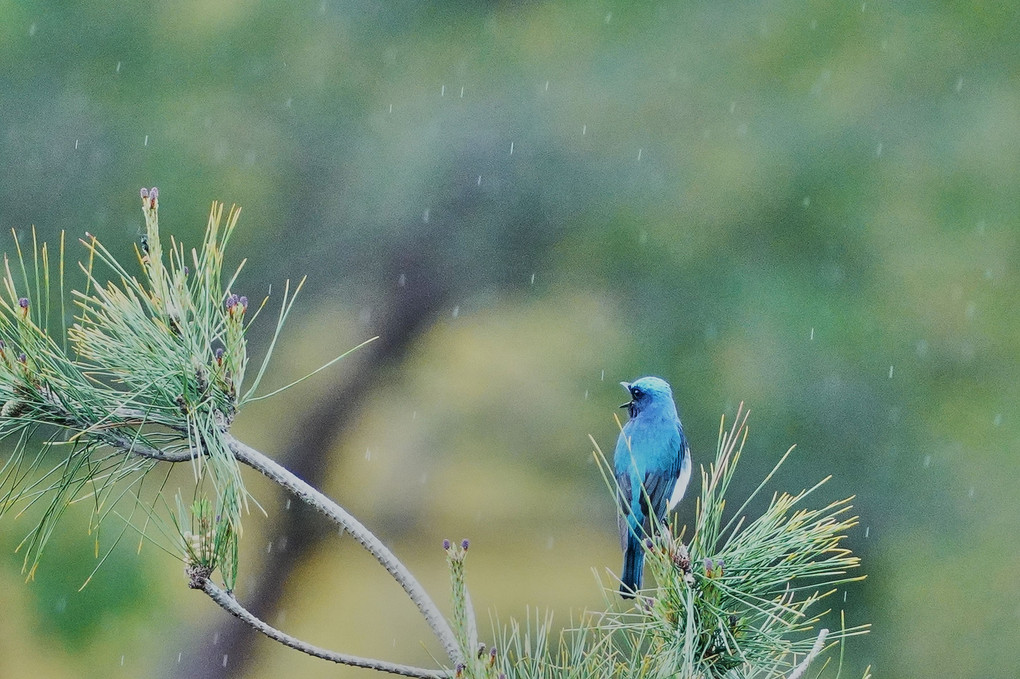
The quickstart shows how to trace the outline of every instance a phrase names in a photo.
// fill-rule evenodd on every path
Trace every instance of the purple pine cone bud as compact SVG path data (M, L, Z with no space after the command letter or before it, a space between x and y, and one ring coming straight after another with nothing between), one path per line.
M245 296L240 296L238 302L239 305L245 308L248 306L248 298Z
M461 545L462 549L466 551L468 549L469 545L469 540L466 538L462 540Z
M1 339L0 340L0 350L4 349L6 347L6 343Z
M29 299L25 297L21 297L18 302L19 306L23 309L27 309L29 306Z
M143 187L142 187L140 191L141 199L145 199L149 197L149 192L147 188Z
M158 188L156 187L152 187L149 192L149 196L154 202L158 197Z
M217 361L221 361L224 353L224 348L220 347L216 349L215 353L215 357Z
M448 551L451 547L451 543L449 539L444 539L442 544L444 551Z
M646 538L644 542L644 544L647 549L651 549L653 545L651 538Z
M239 299L236 294L232 294L226 299L225 305L228 310L234 308L238 303Z
M706 571L712 571L714 568L714 562L710 559L705 559L704 564Z
M22 363L26 363L27 361L27 357L25 353L20 353L18 357L18 360Z

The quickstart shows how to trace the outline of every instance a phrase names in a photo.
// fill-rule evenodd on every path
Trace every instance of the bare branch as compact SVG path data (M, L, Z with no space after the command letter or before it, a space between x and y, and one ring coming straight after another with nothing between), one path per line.
M289 647L309 655L340 664L376 670L408 677L423 679L447 679L452 676L451 672L443 670L433 670L329 651L302 641L275 628L255 616L242 606L233 595L220 588L207 578L193 583L222 608L262 634Z
M339 525L376 558L379 562L401 586L422 613L426 621L442 644L452 663L462 662L461 652L451 627L436 605L411 573L379 539L357 519L332 500L268 457L227 434L228 445L238 461L248 465L279 485L289 490L300 499Z

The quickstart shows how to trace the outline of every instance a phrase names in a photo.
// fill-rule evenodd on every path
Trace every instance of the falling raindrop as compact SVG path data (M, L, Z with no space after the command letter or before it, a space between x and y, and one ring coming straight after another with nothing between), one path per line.
M370 460L371 458L371 452L369 448L366 448L365 459L366 460Z
M74 145L75 150L78 150L79 145L79 141L77 138L75 141L75 147Z
M975 494L975 488L973 487L971 487L968 492L968 496L969 498L973 498Z
M118 61L116 65L116 69L115 72L118 73L120 72L121 68L122 62Z
M453 308L452 313L452 317L456 319L459 315L459 305L458 305Z
M813 327L812 327L810 331L809 341L813 341L814 337L814 333L815 331Z
M143 146L146 146L147 148L149 137L149 135L145 135Z
M441 97L444 96L445 96L445 85L444 83L441 87Z
M582 127L582 135L586 135L587 126L585 123Z
M929 454L924 456L923 465L925 468L929 468L931 465L932 460L932 456Z
M463 85L460 89L460 98L463 98L464 96L465 87L464 89Z
M398 286L403 288L406 284L406 275L403 273L401 273L398 278Z
M870 526L867 526L865 530L865 534L864 536L866 539L869 538L870 534Z
M289 497L286 502L285 509L288 510L291 508L291 500Z
M847 597L848 593L845 589L843 598L844 604L847 600Z
M272 547L272 542L270 541L267 545L266 549L266 553L269 554L271 553Z
M217 633L214 633L213 645L217 645L218 644L219 636L219 632L215 632Z
M584 400L588 400L589 396L589 390L585 390L584 395Z
M603 369L602 368L601 373L600 381L604 381L605 377L605 370Z
M548 91L549 87L549 81L547 80L546 82L545 80L544 91Z
M222 662L222 666L225 667L227 666L228 656L229 655L225 654L223 656Z
M510 145L510 155L513 155L514 149L514 142L511 142Z
M612 17L612 13L608 12L605 16L604 21L607 24L611 23L610 22Z
M429 222L430 214L429 209L425 209L423 213L422 219L424 223L428 223Z
M482 180L482 176L480 175L478 175L477 180L477 186L481 186Z
M120 665L123 666L124 666L125 661L125 657L126 656L122 655L120 661Z
M30 25L28 33L30 37L35 35L37 31L37 26L34 22Z
M893 371L894 369L893 365L890 365L889 368L889 379L892 379L893 375Z
M811 202L811 200L810 196L805 196L803 199L802 204L805 208L810 206Z
M182 652L179 652L177 662L179 663L177 664L181 663L182 659Z
M391 113L393 112L393 106L391 102L388 107L388 112Z
M955 85L955 90L957 93L961 92L963 85L964 81L963 76L959 77Z
M292 106L293 98L287 98L285 105L286 108L291 108Z
M530 280L530 284L533 285L534 285L536 276L537 275L533 272L531 275Z
M643 150L642 148L639 148L637 156L637 160L641 162Z
M412 421L415 421L417 417L417 412L416 410L412 412Z
M883 149L883 143L879 142L876 148L876 152L875 153L876 157L880 157L882 155Z
M1002 414L1000 413L1001 414L996 414L993 419L993 426L997 427L1001 425L1002 421Z
M549 551L553 549L555 540L554 536L548 536L547 541L546 547Z

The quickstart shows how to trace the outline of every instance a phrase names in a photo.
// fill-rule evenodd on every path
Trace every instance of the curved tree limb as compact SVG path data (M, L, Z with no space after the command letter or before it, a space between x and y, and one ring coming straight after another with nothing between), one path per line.
M375 535L353 516L328 497L267 456L227 434L227 443L238 461L258 471L278 485L287 489L308 505L328 517L340 526L377 559L405 591L421 612L441 643L453 663L461 663L461 652L452 629L436 605L411 573Z
M248 611L229 593L215 585L209 578L204 578L196 589L200 589L222 608L255 630L274 640L303 653L319 658L340 664L376 670L404 676L425 679L446 679L452 676L452 672L441 670L433 670L330 651L304 642L271 626Z

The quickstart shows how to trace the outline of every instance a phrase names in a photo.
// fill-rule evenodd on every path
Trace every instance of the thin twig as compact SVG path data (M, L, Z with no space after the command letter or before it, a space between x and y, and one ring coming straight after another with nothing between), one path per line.
M176 452L169 452L146 445L137 439L126 435L115 429L96 431L95 435L109 445L139 456L155 460L169 462L184 462L195 458L195 452L190 448Z
M222 608L257 631L274 640L303 653L340 664L376 670L404 676L422 679L447 679L452 676L452 672L441 670L433 670L330 651L304 642L271 626L254 615L241 605L232 594L220 588L206 577L201 582L200 589Z
M300 499L338 524L378 560L405 591L421 612L426 621L442 644L451 661L455 664L462 662L462 655L451 627L429 595L411 573L379 539L359 521L336 503L285 468L258 451L226 434L226 441L237 460L251 467L279 485L289 490Z
M800 679L806 672L809 666L821 652L824 647L826 638L829 631L828 629L822 628L811 650L802 662L786 679Z

